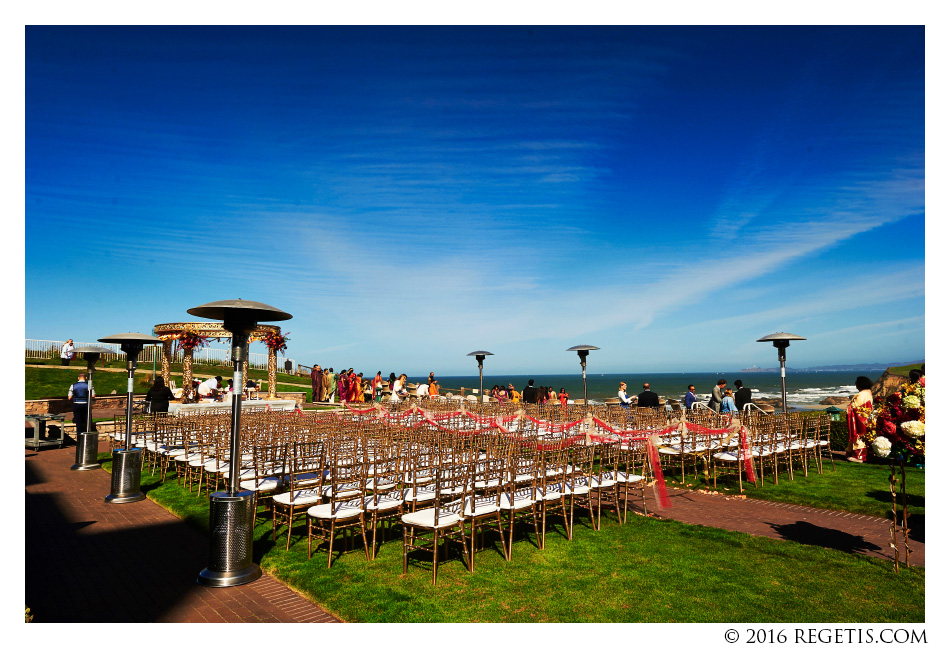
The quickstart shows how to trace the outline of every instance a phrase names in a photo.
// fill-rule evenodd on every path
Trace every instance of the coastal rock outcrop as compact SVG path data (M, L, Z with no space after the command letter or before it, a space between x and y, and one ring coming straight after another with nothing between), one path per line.
M830 396L820 401L820 405L832 406L847 405L851 401L850 397Z
M874 384L871 389L873 397L876 402L884 399L891 394L899 390L902 385L909 380L907 376L893 373L888 368Z

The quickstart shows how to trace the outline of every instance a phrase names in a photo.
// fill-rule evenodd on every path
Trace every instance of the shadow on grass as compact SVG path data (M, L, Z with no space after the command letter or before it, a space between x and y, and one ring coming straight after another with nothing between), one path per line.
M867 497L879 501L889 503L893 500L890 491L877 490L867 492ZM923 508L925 505L925 497L920 495L910 494L906 494L907 506L919 507ZM897 494L897 505L899 510L902 507L903 499L899 492Z
M825 547L852 554L856 554L866 550L878 550L883 549L875 544L865 541L862 537L844 532L839 530L822 527L803 521L798 521L793 524L770 524L784 539L804 544Z

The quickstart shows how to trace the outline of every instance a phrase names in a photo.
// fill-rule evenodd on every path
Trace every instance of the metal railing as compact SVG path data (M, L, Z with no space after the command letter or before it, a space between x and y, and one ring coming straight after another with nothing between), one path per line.
M60 357L61 349L65 341L25 339L25 359L47 359ZM193 362L197 364L206 364L220 366L229 366L230 349L205 347L193 351ZM74 341L74 347L92 345L110 349L114 352L102 355L105 360L125 360L125 355L117 344L108 344L95 341ZM161 363L161 346L150 345L143 348L138 360L140 365L153 362ZM249 353L248 362L249 368L260 369L267 369L268 353ZM277 368L278 373L293 374L297 365L293 359L278 357ZM183 351L177 351L172 354L171 363L181 363L183 359ZM290 370L286 369L286 361L290 360Z

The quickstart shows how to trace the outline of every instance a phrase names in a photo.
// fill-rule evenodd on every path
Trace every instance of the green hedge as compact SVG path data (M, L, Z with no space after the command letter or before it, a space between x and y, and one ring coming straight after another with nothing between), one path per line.
M830 421L830 445L832 450L843 452L847 450L849 436L848 431L847 422L843 420L841 421Z

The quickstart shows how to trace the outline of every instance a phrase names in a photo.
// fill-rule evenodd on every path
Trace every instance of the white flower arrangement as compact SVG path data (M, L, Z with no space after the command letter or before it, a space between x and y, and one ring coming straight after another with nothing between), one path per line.
M912 438L919 438L924 436L925 432L925 424L917 420L912 421L907 421L901 424L901 429L904 434Z
M913 394L909 394L902 399L902 405L904 409L919 409L921 405L921 401L919 397Z
M890 455L892 443L884 436L879 436L871 443L871 448L875 455L882 458L886 458Z

